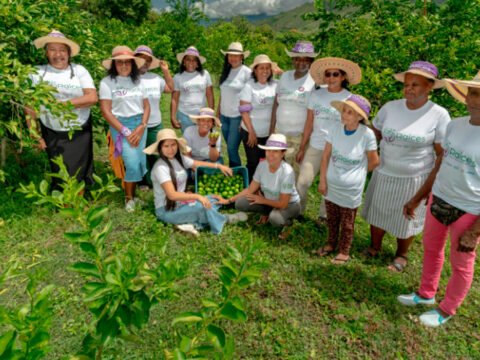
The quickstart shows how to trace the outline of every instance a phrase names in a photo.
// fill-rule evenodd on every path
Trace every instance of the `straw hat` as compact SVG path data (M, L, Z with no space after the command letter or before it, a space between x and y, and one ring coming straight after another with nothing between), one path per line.
M145 62L145 60L141 58L135 57L133 52L129 47L125 46L117 46L112 50L112 54L111 58L102 61L102 65L105 69L109 70L110 69L112 64L112 60L120 60L133 59L136 63L136 64L139 69Z
M371 105L367 99L362 96L354 94L352 94L344 100L340 101L331 101L331 105L341 113L342 113L343 109L345 105L349 105L351 107L362 117L365 124L370 124L368 119L371 109Z
M446 88L451 95L457 100L465 104L466 102L466 98L468 91L468 87L480 88L480 70L472 80L464 80L448 79L444 79Z
M147 147L143 151L144 153L150 155L154 154L159 155L158 150L158 145L161 141L166 140L176 140L178 144L180 150L182 154L190 153L191 149L187 144L187 141L183 138L178 138L174 130L170 129L163 129L158 132L156 137L156 141Z
M319 54L314 52L314 45L309 41L297 41L297 42L291 51L289 51L285 49L286 52L289 57L307 57L314 58Z
M433 88L434 89L442 88L445 85L443 80L438 79L438 71L437 67L433 64L429 62L423 61L413 61L410 65L407 71L402 72L394 75L395 79L401 82L404 82L405 75L408 73L422 76L435 82Z
M250 51L243 51L243 47L241 43L239 42L232 42L228 47L228 48L226 51L222 50L220 50L223 55L231 54L234 55L243 55L244 59L245 59L250 55Z
M276 62L272 62L268 55L262 54L256 56L253 63L249 66L253 71L255 67L260 64L271 64L273 73L278 74L283 72L279 67Z
M258 147L264 150L286 150L288 154L292 153L294 151L293 148L288 148L286 136L282 134L271 134L268 138L265 145L258 145Z
M346 73L346 78L351 85L354 85L360 83L362 76L361 70L359 66L355 63L349 60L341 58L335 57L325 57L327 58L322 58L315 61L312 64L309 71L311 76L314 80L317 85L326 84L325 77L325 71L329 69L340 69Z
M34 44L37 49L43 48L49 43L59 43L67 45L70 49L72 57L77 55L80 50L80 46L76 43L68 38L62 33L56 30L52 30L48 35L38 38L33 41Z
M151 70L159 67L160 65L160 60L153 55L153 52L151 48L145 45L141 45L136 48L134 52L134 56L141 54L148 56L152 58L152 61L148 69L149 70Z
M199 52L194 46L190 46L184 51L186 52L178 53L176 56L177 59L180 64L182 64L184 56L190 55L194 56L198 58L201 64L204 64L206 61L205 57L201 56Z
M189 115L189 118L193 121L191 122L197 123L197 120L203 118L209 118L214 120L214 126L221 127L222 125L220 120L216 117L215 116L215 111L210 108L206 107L200 109L199 115Z

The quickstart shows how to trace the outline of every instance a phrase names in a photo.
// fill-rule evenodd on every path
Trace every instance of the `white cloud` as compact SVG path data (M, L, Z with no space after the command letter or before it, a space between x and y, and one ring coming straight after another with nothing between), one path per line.
M288 0L214 0L205 4L205 12L208 17L213 18L229 18L236 15L256 15L261 14L274 15L297 7L313 0L294 0L296 1Z

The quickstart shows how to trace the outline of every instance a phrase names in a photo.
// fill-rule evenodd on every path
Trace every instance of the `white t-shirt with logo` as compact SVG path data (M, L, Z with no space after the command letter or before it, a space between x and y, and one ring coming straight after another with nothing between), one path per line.
M360 206L368 168L368 163L367 152L377 150L377 143L374 131L361 123L356 131L350 135L346 135L344 131L344 125L339 122L331 127L327 137L327 142L332 145L332 151L327 172L327 192L326 199L342 207L354 209Z
M140 114L143 114L144 110L143 104L143 100L147 98L147 95L144 88L144 83L140 80L135 83L134 84L130 77L117 76L113 80L109 75L101 80L100 87L99 96L101 100L112 100L112 112L114 116L129 117Z
M269 134L272 110L276 92L277 82L273 80L265 84L261 84L251 79L246 84L240 95L240 100L250 103L252 105L252 109L249 114L254 129L257 137L267 137ZM246 131L249 131L242 121L241 127Z
M343 89L339 92L329 92L327 88L321 88L316 90L312 91L308 104L308 109L313 111L314 118L313 123L313 130L310 139L310 146L315 149L320 150L324 149L329 129L333 126L341 122L341 115L331 104L332 101L339 101L344 100L351 94L348 90Z
M196 160L209 160L209 153L210 149L209 140L209 135L202 137L199 135L198 126L190 126L184 132L183 136L192 150L192 158ZM219 136L216 143L216 148L220 154L221 152L221 136Z
M257 167L253 177L254 181L260 184L260 188L266 199L277 201L280 199L280 194L291 194L289 204L298 203L300 198L295 186L295 174L293 168L287 163L283 161L275 173L270 172L268 162L266 161L261 161Z
M434 143L442 143L450 117L448 111L442 107L430 101L420 108L415 110L407 109L405 98L389 102L382 107L373 121L373 126L382 133L382 139L380 145L381 163L377 171L385 175L400 177L412 177L424 175L430 173L435 163Z
M294 70L290 70L282 74L277 87L277 98L278 104L276 116L276 129L284 135L293 136L300 135L303 131L307 113L307 106L310 95L314 88L315 84L309 73L298 79L294 79Z
M469 123L470 117L463 117L465 118L454 119L447 127L445 138L442 144L444 151L444 155L443 160L432 189L433 194L450 204L462 210L475 215L480 215L480 148L479 144L480 134L480 126L475 126Z
M251 72L250 68L244 65L242 65L235 69L232 68L226 80L220 85L221 97L220 110L221 108L221 114L228 117L237 117L241 115L239 111L240 93L243 88L248 80L251 79Z
M199 71L189 72L185 71L182 73L178 73L173 77L174 85L174 91L179 91L180 93L177 110L187 115L195 115L199 114L201 108L206 107L206 91L207 87L212 86L212 81L209 73L207 70L203 70L203 76Z
M43 80L52 86L56 88L58 92L53 94L56 99L60 101L67 101L84 95L83 89L96 89L92 78L88 71L83 66L76 64L72 64L74 76L71 78L71 70L70 66L62 70L57 69L49 65L36 66L37 73L29 75L34 85L36 85ZM57 131L68 131L75 126L80 126L87 122L90 115L90 108L77 108L72 111L77 115L77 119L62 123L59 118L55 118L44 106L41 106L40 113L40 120L45 127Z
M154 165L151 172L151 176L154 193L154 203L156 209L166 206L166 195L161 184L172 180L168 164L163 160L159 158ZM177 187L177 192L184 192L186 187L188 175L186 169L193 168L194 160L188 157L182 155L182 161L185 168L184 169L176 159L170 160L174 169Z
M150 115L148 121L148 128L157 126L162 123L161 112L160 107L161 95L164 91L166 83L162 77L157 74L150 72L148 72L141 76L141 81L142 81L147 95L149 100L150 108Z

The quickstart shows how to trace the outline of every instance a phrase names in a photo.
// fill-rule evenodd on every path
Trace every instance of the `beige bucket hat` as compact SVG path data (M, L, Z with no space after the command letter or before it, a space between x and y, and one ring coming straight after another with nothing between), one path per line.
M143 151L144 153L150 155L154 154L159 155L158 150L158 146L161 141L166 140L176 140L178 144L180 150L182 154L186 154L190 152L191 148L187 145L187 141L183 138L178 138L174 130L170 129L163 129L158 132L156 137L156 141L147 147Z
M148 69L149 70L151 70L159 67L160 65L160 60L154 56L153 52L151 48L145 45L140 45L135 49L134 54L136 56L140 54L142 54L148 56L152 58L152 61Z
M67 45L70 49L72 57L77 55L80 50L80 46L76 43L68 38L61 32L56 30L52 30L48 35L37 38L33 42L37 49L43 48L49 43L59 43Z
M231 54L234 55L243 55L244 59L245 59L250 55L250 51L246 50L245 52L243 49L243 45L239 42L232 42L228 47L228 49L226 51L222 50L220 50L223 55Z
M346 78L351 85L355 85L361 82L362 74L360 67L355 63L349 60L341 58L335 57L325 57L327 58L322 58L315 61L312 64L309 71L311 76L314 80L317 85L321 85L326 83L325 78L325 71L329 69L340 69L346 73Z
M468 87L480 88L480 70L472 80L444 79L446 88L451 95L457 100L465 104L466 102L466 98L468 91Z
M137 67L140 68L145 62L145 60L134 56L134 53L129 47L125 46L116 46L112 51L112 57L102 61L102 65L105 69L109 70L110 69L112 64L112 60L120 60L133 59L136 63Z
M285 135L276 133L269 135L265 145L258 145L259 148L265 150L284 150L289 154L291 154L294 150L293 148L289 148L287 143L287 139Z

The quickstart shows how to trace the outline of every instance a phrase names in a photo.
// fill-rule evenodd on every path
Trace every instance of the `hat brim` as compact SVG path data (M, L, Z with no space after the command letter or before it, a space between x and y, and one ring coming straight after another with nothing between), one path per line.
M159 143L164 140L176 140L180 151L182 154L186 154L190 152L191 148L188 146L187 141L183 138L165 137L159 139L144 149L143 152L148 155L159 155L158 148Z
M466 97L468 92L468 88L471 87L476 88L480 88L480 80L476 81L474 80L470 81L466 80L444 79L445 85L447 90L455 99L464 104L466 104Z
M415 69L411 69L404 72L398 73L393 75L395 79L403 83L405 78L405 75L408 73L418 75L434 81L433 89L436 89L443 88L445 85L444 81L436 78L432 75L426 72L419 70Z
M36 39L33 42L36 48L38 49L43 48L49 43L58 43L67 45L70 48L71 52L70 56L72 57L78 55L79 51L80 51L80 47L78 44L71 40L67 38L63 38L53 37L47 35Z
M289 57L293 58L298 57L306 57L313 58L317 57L319 53L314 53L316 52L310 53L300 53L288 51L289 50L285 48L285 51Z
M148 70L152 70L158 68L160 65L160 60L157 58L146 52L139 51L141 52L137 52L134 54L135 56L140 54L148 56L152 59L152 61L148 69Z
M181 53L178 53L176 56L177 61L182 65L183 59L186 55L189 55L194 56L198 58L201 64L204 64L206 62L206 58L202 56L193 55L191 54L187 54L185 52Z
M283 73L283 71L278 65L276 62L270 62L266 61L268 62L262 62L254 63L249 66L251 70L254 70L255 67L261 64L270 64L272 67L272 72L275 74L279 74Z
M242 52L236 51L226 50L228 51L220 50L220 52L224 55L229 55L227 54L236 55L243 55L244 60L245 59L248 58L251 53L251 52L247 50L247 51Z
M292 148L284 148L272 146L261 145L257 145L260 149L265 150L275 150L286 151L287 154L290 154L294 152L294 149Z
M364 124L369 125L370 123L368 116L363 109L360 108L355 102L347 100L341 101L336 100L329 103L341 114L345 105L347 105L354 109L357 113L358 114L362 117Z
M355 85L361 82L362 77L362 73L361 69L358 64L346 59L334 57L329 57L325 58L322 58L315 61L312 64L309 71L311 76L317 85L321 85L326 84L325 77L325 71L329 69L340 69L346 73L346 78L351 85Z
M123 60L132 59L136 62L137 68L139 68L144 65L145 61L144 59L130 55L120 55L114 58L110 58L102 61L102 65L105 69L109 70L111 67L113 59L114 60Z
M198 119L205 118L209 118L214 120L214 125L218 127L220 127L222 126L221 122L217 117L210 115L189 115L189 117L196 125L198 120Z

